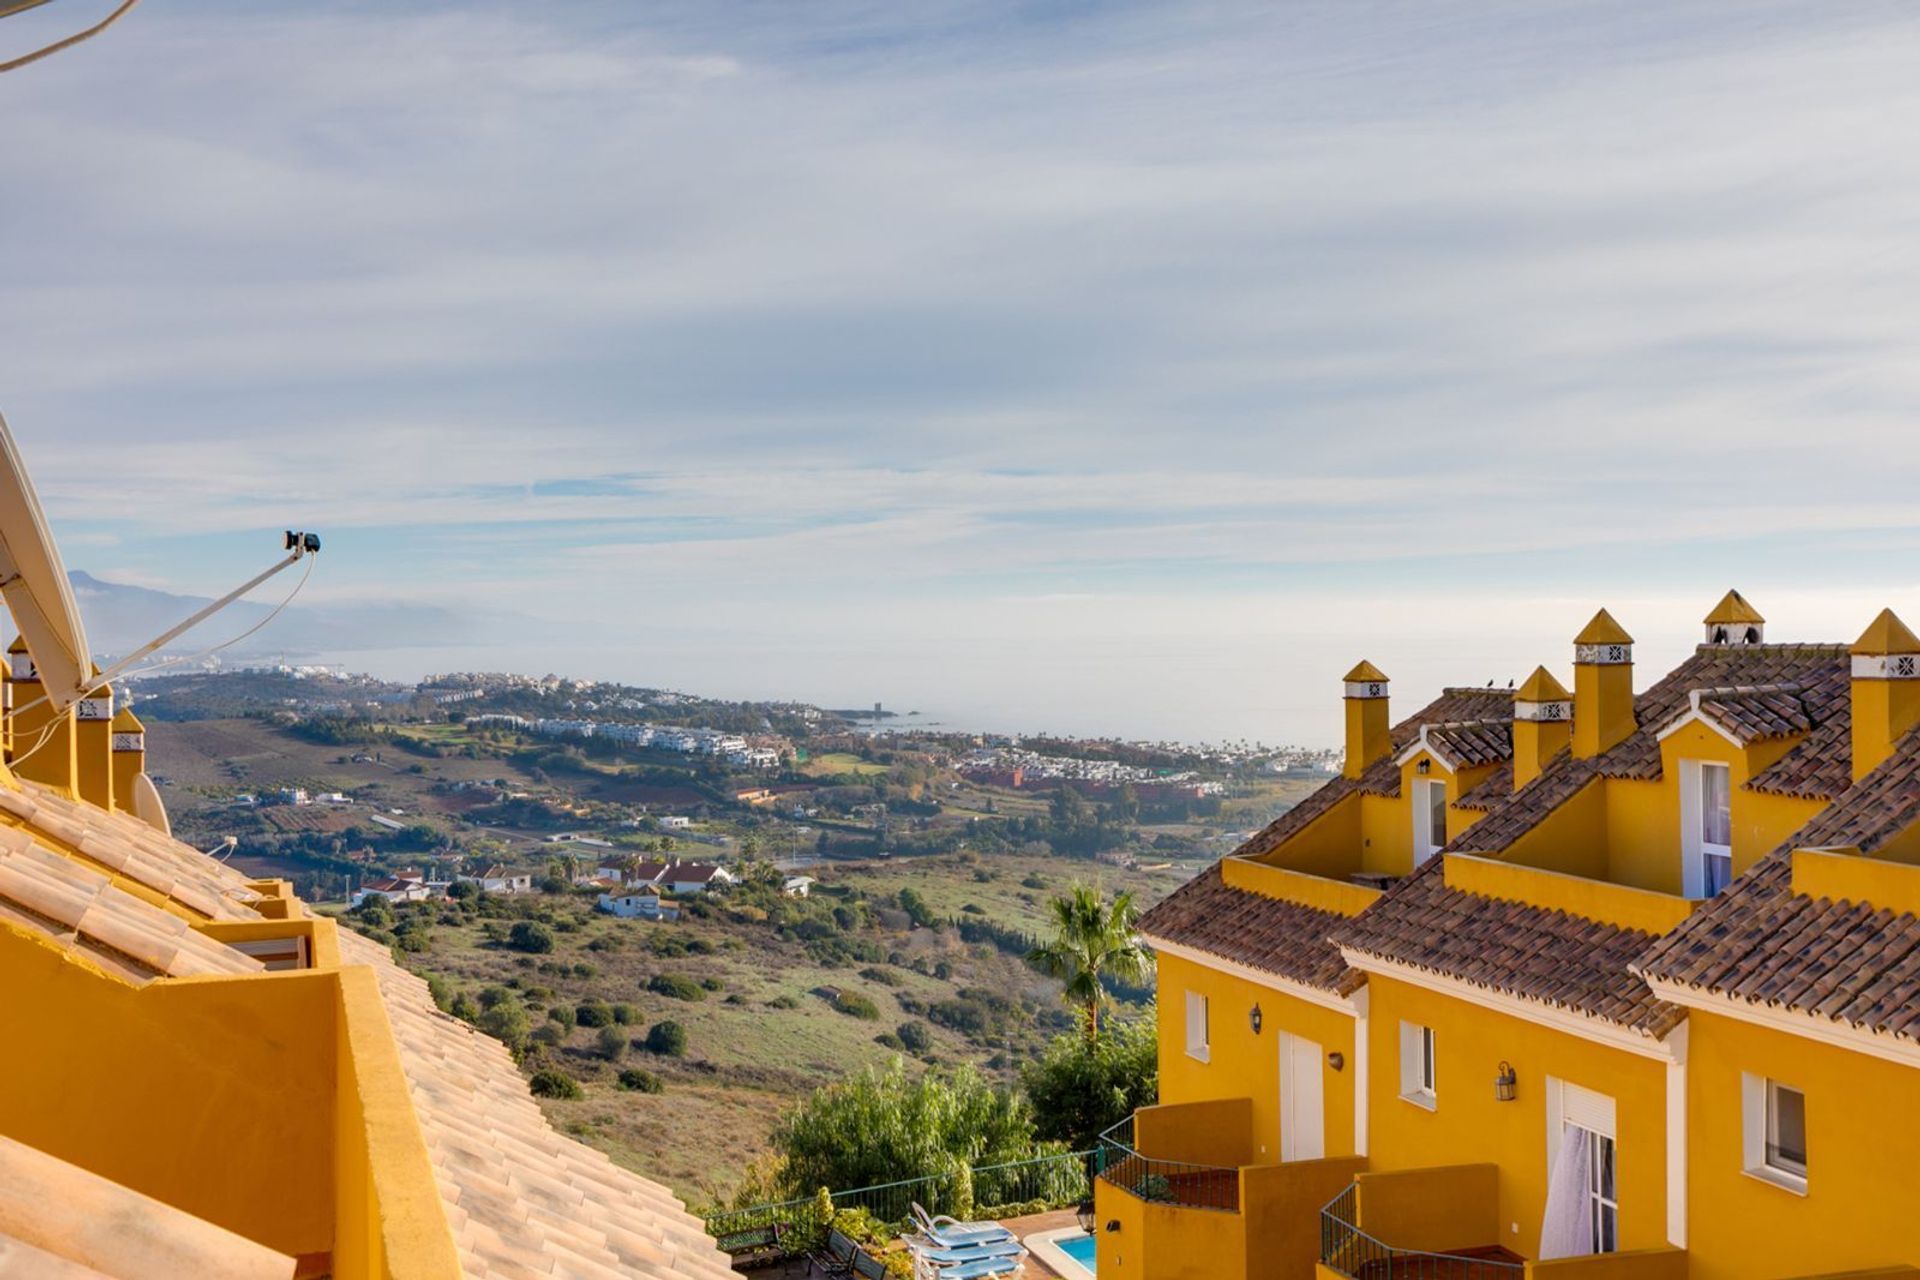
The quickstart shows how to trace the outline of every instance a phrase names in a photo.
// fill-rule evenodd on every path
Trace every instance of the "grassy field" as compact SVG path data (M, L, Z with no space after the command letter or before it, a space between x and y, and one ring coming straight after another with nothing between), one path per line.
M887 773L886 765L863 761L858 755L842 752L833 752L814 756L803 765L801 771L813 777L858 776L875 776Z
M597 1055L597 1030L578 1027L548 1053L585 1091L581 1100L542 1102L557 1125L697 1201L729 1193L750 1161L764 1153L777 1114L805 1092L896 1054L875 1040L910 1019L927 1025L933 1044L917 1062L944 1067L969 1061L1006 1080L1065 1023L1058 987L1011 956L984 944L966 945L951 928L912 928L895 906L900 888L913 887L941 916L977 906L983 918L1028 931L1041 927L1046 896L1081 873L1110 890L1128 888L1152 902L1180 879L1040 858L955 856L820 870L820 904L866 902L880 917L859 935L878 944L886 959L828 964L763 922L735 917L718 899L710 918L659 924L595 913L585 898L538 896L527 904L552 916L557 947L549 955L525 956L489 940L485 921L434 925L428 952L402 954L405 964L475 996L487 986L516 986L537 1026L551 1005L597 1000L636 1006L635 1042L655 1023L669 1019L685 1027L690 1047L682 1060L633 1049L624 1065L646 1067L665 1078L665 1092L653 1095L619 1089L616 1066ZM936 1023L924 1009L985 990L1012 1006L1003 1027L971 1034ZM697 1002L660 994L647 985L657 975L678 975L709 988ZM865 996L880 1012L870 1021L839 1011L824 993L829 988Z

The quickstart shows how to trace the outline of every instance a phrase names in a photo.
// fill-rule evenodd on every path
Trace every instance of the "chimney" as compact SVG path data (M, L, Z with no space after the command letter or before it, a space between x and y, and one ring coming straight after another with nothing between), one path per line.
M1882 610L1851 648L1851 698L1852 774L1856 782L1889 757L1899 740L1920 721L1920 639L1890 610Z
M135 811L135 778L144 773L144 726L129 708L122 707L111 720L113 797L115 809L130 813Z
M1575 682L1572 751L1574 756L1587 759L1602 754L1632 734L1637 727L1633 705L1631 637L1603 607L1575 638Z
M1514 789L1519 789L1541 773L1550 759L1568 747L1571 739L1573 715L1573 695L1543 666L1539 666L1515 693L1512 732L1513 743L1512 760Z
M1373 762L1390 753L1391 747L1389 715L1388 677L1370 663L1363 660L1344 676L1344 694L1346 733L1344 776L1353 779L1359 778Z
M76 757L75 788L82 800L104 809L114 809L112 746L113 694L110 686L103 686L75 704L75 753Z
M1735 647L1761 644L1764 638L1764 617L1736 590L1730 590L1705 618L1705 644L1718 647Z
M77 763L75 750L74 713L72 707L56 714L44 699L44 691L34 663L22 637L17 637L8 651L13 699L13 747L9 762L20 777L46 784L72 795Z

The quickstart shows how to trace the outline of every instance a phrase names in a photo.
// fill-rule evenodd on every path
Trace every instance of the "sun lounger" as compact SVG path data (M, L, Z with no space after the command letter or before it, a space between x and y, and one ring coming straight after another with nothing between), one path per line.
M939 1248L957 1248L1013 1239L1011 1232L994 1222L960 1222L948 1215L932 1216L916 1202L911 1205L913 1218L920 1231Z

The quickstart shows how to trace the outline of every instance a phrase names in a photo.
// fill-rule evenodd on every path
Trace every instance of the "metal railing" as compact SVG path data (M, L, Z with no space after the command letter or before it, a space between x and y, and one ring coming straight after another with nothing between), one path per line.
M1321 1263L1335 1273L1358 1280L1508 1280L1525 1275L1525 1264L1489 1258L1393 1248L1360 1230L1357 1224L1357 1184L1351 1184L1321 1209Z
M1101 1134L1097 1148L1098 1177L1144 1201L1194 1208L1239 1212L1239 1169L1159 1159L1141 1155L1136 1146L1131 1115Z
M834 1211L863 1209L878 1223L905 1227L916 1202L933 1214L978 1217L1004 1217L1020 1212L1074 1205L1088 1196L1092 1151L1053 1154L1030 1159L971 1168L972 1205L960 1203L960 1178L948 1172L829 1193ZM816 1195L735 1209L715 1210L705 1215L707 1233L724 1242L779 1223L791 1237L804 1240L824 1231Z

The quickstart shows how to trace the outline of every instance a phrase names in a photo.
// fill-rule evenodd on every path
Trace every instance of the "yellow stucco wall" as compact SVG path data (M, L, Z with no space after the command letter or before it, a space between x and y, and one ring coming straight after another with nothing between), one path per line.
M0 923L0 1042L13 1048L0 1056L0 1132L288 1254L330 1249L333 1223L332 1160L334 977L316 972L274 973L236 979L176 979L138 988L93 970L39 936Z
M1343 879L1354 871L1362 869L1362 813L1364 796L1351 794L1340 799L1277 849L1261 856L1261 861L1323 876Z
M1915 1169L1920 1168L1920 1096L1914 1069L1715 1014L1696 1011L1690 1015L1689 1102L1689 1240L1693 1280L1778 1280L1900 1264L1920 1265L1920 1217L1916 1217ZM1808 1167L1807 1194L1799 1195L1744 1172L1742 1073L1777 1079L1805 1092Z
M1353 1154L1354 1021L1351 1016L1162 952L1158 959L1160 1101L1164 1104L1240 1098L1250 1100L1251 1132L1247 1159L1251 1164L1279 1161L1280 1098L1279 1063L1281 1030L1304 1037L1321 1045L1325 1151L1328 1156ZM1186 1054L1186 992L1199 991L1210 998L1210 1059L1203 1064ZM1256 1002L1262 1009L1262 1033L1254 1035L1247 1014ZM1344 1067L1337 1072L1327 1063L1326 1054L1341 1053Z
M1549 1076L1613 1097L1616 1105L1617 1172L1620 1183L1620 1241L1623 1249L1663 1247L1667 1242L1665 1068L1663 1063L1376 974L1370 978L1370 1158L1374 1172L1482 1162L1498 1165L1498 1238L1478 1243L1498 1244L1530 1257L1537 1252L1548 1175L1547 1082ZM1435 1029L1436 1105L1432 1111L1400 1097L1400 1025L1403 1020ZM1493 1082L1503 1059L1513 1065L1518 1082L1514 1101L1496 1102Z
M1346 1157L1244 1168L1240 1177L1240 1212L1147 1203L1101 1179L1095 1182L1097 1271L1102 1280L1312 1280L1319 1251L1319 1210L1363 1169L1365 1161Z

